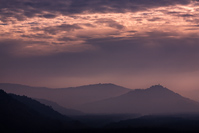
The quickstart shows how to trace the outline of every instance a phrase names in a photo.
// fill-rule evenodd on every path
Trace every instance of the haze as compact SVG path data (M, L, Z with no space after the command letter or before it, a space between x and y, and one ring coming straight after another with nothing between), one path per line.
M159 0L158 2L149 0L108 0L55 0L19 0L0 0L0 78L0 83L15 83L36 86L44 86L54 88L75 86L99 83L112 83L133 89L138 88L146 88L154 84L162 84L167 87L178 92L198 89L199 85L198 79L199 77L199 43L199 0Z

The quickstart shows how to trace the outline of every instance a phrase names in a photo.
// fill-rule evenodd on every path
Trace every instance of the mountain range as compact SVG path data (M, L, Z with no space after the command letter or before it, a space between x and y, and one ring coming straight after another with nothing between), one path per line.
M192 113L199 112L199 103L190 99L184 97L160 85L154 85L149 88L145 89L137 89L133 90L123 87L112 84L97 84L77 87L73 87L57 89L53 89L37 87L33 87L21 85L11 84L0 84L0 88L1 88L7 92L23 95L38 99L45 104L50 106L57 111L65 115L78 114L82 115L82 112L90 114L140 114L144 115L151 114L161 114L184 113Z
M66 108L74 108L74 107L79 105L88 103L101 100L112 97L118 96L126 93L130 91L131 90L120 86L119 86L112 84L101 84L87 85L78 87L74 87L53 89L42 87L33 87L22 85L16 84L0 83L0 88L8 93L13 93L19 95L24 95L32 98L49 100L50 101L57 103L62 106Z
M116 133L127 132L199 132L199 103L190 99L184 97L160 85L155 85L145 89L138 89L132 90L112 84L100 84L77 87L57 89L52 89L41 87L34 87L12 84L0 84L0 88L4 88L8 92L16 93L14 94L9 94L0 89L0 132L4 133L11 132L15 133L22 132L71 132L75 133L84 132L112 132ZM71 109L61 106L65 102L67 106L69 102L76 109ZM57 97L60 97L61 102L60 104ZM32 96L32 97L25 96L26 94ZM35 98L36 96L43 99L39 99ZM70 101L63 101L67 99L70 99ZM84 91L88 93L83 93ZM22 96L16 94L21 94ZM52 100L57 100L56 102Z
M116 97L110 98L103 100L86 104L82 105L78 109L85 112L94 113L102 113L115 114L119 114L124 113L122 114L131 113L136 113L145 115L148 114L162 114L183 113L188 113L199 112L199 103L184 97L160 85L156 85L146 89L137 89Z

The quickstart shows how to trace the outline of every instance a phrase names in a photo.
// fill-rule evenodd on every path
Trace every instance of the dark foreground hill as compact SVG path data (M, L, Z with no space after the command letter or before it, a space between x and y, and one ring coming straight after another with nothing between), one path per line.
M122 129L127 131L142 132L166 132L164 133L173 132L179 132L183 133L187 132L188 133L195 132L195 133L199 132L199 114L174 114L172 115L155 115L143 116L138 118L126 120L114 123L107 125L105 129L120 130Z
M61 120L68 121L72 121L71 118L68 117L61 114L54 110L53 109L52 107L48 106L37 101L33 99L26 96L21 96L13 94L9 94L11 97L22 103L28 107L39 113L41 115L49 118Z
M144 114L161 114L182 113L188 113L199 112L199 103L184 97L170 90L159 85L155 85L147 89L140 89L134 90L120 96L103 100L80 106L78 109L85 112L94 113L100 113L119 114L131 113Z
M24 96L23 97L14 95L10 95L6 93L2 90L0 90L0 131L1 133L14 132L12 133L19 132L52 132L66 129L75 128L76 124L80 124L76 127L78 128L81 124L74 121L69 118L64 116L53 110L49 107L42 104L36 101L31 99Z

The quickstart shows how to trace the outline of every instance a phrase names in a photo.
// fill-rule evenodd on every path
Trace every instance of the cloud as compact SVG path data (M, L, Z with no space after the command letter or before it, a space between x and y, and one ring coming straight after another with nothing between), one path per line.
M49 36L45 34L32 34L28 35L21 35L21 37L30 38L43 39L49 39L53 37L51 36Z
M82 27L76 24L60 24L62 25L52 26L48 26L44 28L34 27L33 30L38 31L44 31L42 32L46 33L53 35L57 35L56 34L64 31L68 32L73 31L78 29L82 29Z
M124 26L115 21L111 19L99 19L95 22L98 24L105 24L109 27L115 28L119 30L123 29L124 27Z
M101 41L109 39L124 40L129 40L129 38L136 39L134 38L140 39L141 43L144 38L143 37L147 39L149 35L153 36L151 35L164 39L166 35L169 38L182 38L191 35L197 34L198 27L197 26L197 12L189 12L198 9L191 4L190 5L184 6L180 5L174 6L156 8L145 11L136 12L134 13L130 12L124 13L109 13L83 14L68 16L63 16L61 15L49 20L49 18L41 17L32 18L25 21L18 21L14 23L8 23L8 25L0 25L2 30L0 32L1 36L0 40L21 40L27 44L25 49L21 49L21 51L25 50L30 51L37 53L36 50L42 51L40 53L56 54L58 52L69 52L70 46L80 47L79 49L86 46L94 46L96 48L103 46L104 45L98 46L97 43L93 45L92 39ZM154 45L153 41L149 40L148 45ZM107 43L104 44L108 45Z
M158 17L153 17L155 18L148 19L148 21L157 21L162 19Z
M70 41L74 41L75 39L74 38L66 37L61 37L63 38L58 38L58 41L66 41L64 42Z
M55 18L57 16L54 14L44 14L38 17L51 18Z
M94 0L96 1L90 0L55 0L57 1L51 0L19 0L21 1L15 0L0 0L1 5L0 6L0 17L2 22L10 21L11 18L15 18L20 21L22 21L27 18L31 18L36 16L40 17L49 18L54 18L58 15L60 14L65 15L69 15L83 13L87 12L92 13L97 13L120 12L120 13L128 11L133 11L131 12L137 11L144 10L155 7L167 6L171 5L180 4L189 4L191 0L158 0L158 2L149 0L122 0L124 1L118 0Z

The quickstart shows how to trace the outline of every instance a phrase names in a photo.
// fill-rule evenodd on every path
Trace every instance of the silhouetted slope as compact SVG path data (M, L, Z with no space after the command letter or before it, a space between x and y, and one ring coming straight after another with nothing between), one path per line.
M141 131L146 130L146 132L152 131L152 130L156 131L167 132L193 132L191 131L198 132L199 130L199 114L190 116L184 115L161 115L145 116L133 119L126 120L118 122L112 123L106 126L106 128L127 129L134 129L134 131ZM194 116L195 118L192 117Z
M25 96L21 96L13 94L9 94L11 97L15 99L24 104L31 109L37 112L41 115L49 118L55 119L69 121L73 121L70 118L63 115L57 112L51 108L51 107L41 103L33 99L29 98Z
M91 85L76 87L65 88L57 89L53 89L38 87L32 87L14 84L10 84L2 83L0 85L0 89L2 89L9 93L12 93L20 95L25 95L29 97L40 99L44 99L49 100L55 102L64 107L68 108L75 107L75 106L87 103L101 100L106 99L112 97L118 96L130 91L131 90L120 86L119 86L112 84L99 84Z
M91 113L137 113L145 114L164 113L174 113L195 112L199 112L199 103L183 97L178 94L173 92L168 89L158 85L156 85L144 90L140 89L134 90L120 96L92 103L83 105L78 108L80 110Z
M43 116L36 111L30 108L24 104L13 98L2 90L0 90L0 132L4 133L11 132L41 132L46 131L46 132L50 131L54 131L60 128L60 129L63 128L61 124L63 122L55 120L54 120L47 117Z
M199 102L199 89L195 90L190 90L182 91L181 94L186 97L190 98L198 102Z
M80 115L84 115L84 113L80 111L72 109L65 108L61 106L54 102L48 100L42 99L35 99L38 101L48 106L50 106L56 111L64 115L69 116Z
M122 120L124 120L136 118L140 116L139 114L93 114L95 115L91 114L86 114L88 115L73 116L71 117L83 123L85 123L85 124L90 126L91 127L95 127L102 128L106 125L113 122L118 122Z

